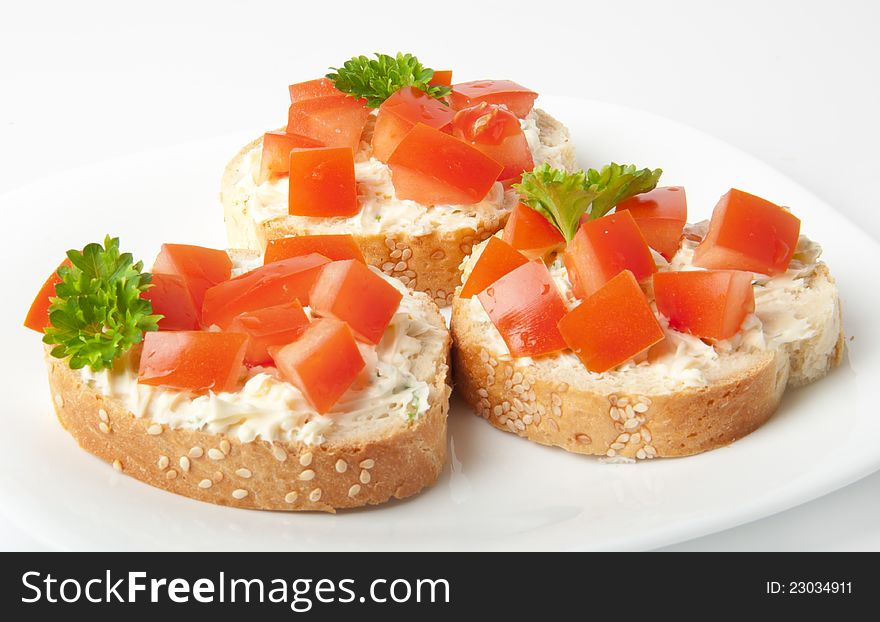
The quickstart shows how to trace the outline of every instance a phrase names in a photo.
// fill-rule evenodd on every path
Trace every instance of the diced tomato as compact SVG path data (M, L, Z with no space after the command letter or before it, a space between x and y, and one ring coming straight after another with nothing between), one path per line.
M357 194L354 166L353 150L342 147L332 148L295 149L290 153L289 210L290 215L307 216L353 216L360 211Z
M797 246L800 228L800 220L785 209L761 198L736 189L731 189L720 200L714 209L707 236L695 250L694 264L704 268L743 270L774 276L786 271Z
M557 327L558 323L566 313L566 308L546 266L541 261L532 261L515 268L478 294L478 299L504 340L513 356L538 356L555 352L564 349L566 345Z
M386 161L409 131L419 122L438 130L445 131L451 124L455 112L446 104L428 95L423 91L414 87L404 87L397 91L381 104L378 110L372 141L372 155L382 162Z
M564 317L559 323L559 329L566 343L590 371L600 373L616 367L665 339L663 331L632 272L624 270L611 279Z
M509 80L478 80L454 85L451 95L451 105L456 110L460 110L482 102L505 105L513 114L520 118L524 118L532 109L538 94Z
M55 286L62 281L57 271L63 266L71 267L71 263L69 259L65 259L52 274L49 275L32 302L25 319L24 326L38 332L43 332L45 328L50 325L49 316L50 298L55 296Z
M249 338L244 363L249 366L272 364L272 360L268 352L269 346L284 346L294 341L308 328L309 320L298 300L288 303L242 313L235 317L230 324L229 331L247 334Z
M443 204L474 204L486 197L504 167L466 143L440 131L419 123L408 133L388 159L397 198L413 200L426 205Z
M177 244L163 244L153 266L153 273L172 274L183 277L195 308L201 310L205 294L209 288L230 278L232 263L226 251L197 246Z
M519 203L512 211L503 231L503 240L519 251L532 259L541 258L565 244L565 240L560 231L550 223L548 219L538 212L523 203Z
M326 78L319 78L290 85L288 85L291 103L323 97L345 97L345 94L337 89L332 81Z
M660 187L648 192L633 197L617 205L615 211L627 210L631 213L648 244L670 261L679 248L683 228L687 220L687 203L685 189L679 186L670 187Z
M432 78L429 82L430 85L443 86L451 86L452 82L452 77L453 73L452 70L435 70Z
M272 131L264 134L262 145L261 166L257 184L289 173L290 154L293 149L300 148L313 148L325 146L321 143L306 137L282 132Z
M328 234L326 235L303 235L299 236L273 239L268 242L264 257L264 264L289 258L313 253L317 253L326 257L332 261L351 259L366 263L365 259L358 245L350 234Z
M287 346L270 346L269 352L282 375L299 389L318 413L323 414L329 411L338 400L352 385L365 365L351 330L345 322L330 318L314 320L297 340Z
M309 305L309 292L317 277L321 267L330 262L326 257L314 253L307 255L294 257L265 265L214 286L206 292L202 312L202 323L206 326L216 325L225 329L238 314L287 303L298 300L305 305Z
M503 240L493 236L488 241L482 252L471 270L468 279L463 286L459 294L460 298L470 298L484 290L510 271L528 262L527 258Z
M577 297L583 299L594 293L612 278L624 270L630 270L638 281L646 279L657 269L649 248L636 223L629 211L624 210L582 224L575 236L567 246L563 257L574 292Z
M141 297L150 300L154 314L160 314L164 316L158 323L159 330L196 330L200 329L199 310L195 305L184 278L180 275L155 273L152 276L151 286Z
M754 311L755 303L751 273L731 270L657 272L653 281L656 304L659 311L668 318L670 327L676 330L693 334L700 337L720 340L730 338L738 332L746 316Z
M347 322L357 336L362 340L375 344L379 342L402 300L402 293L363 263L353 260L344 260L330 263L324 266L310 293L310 303L313 313L321 316L332 317Z
M356 152L360 143L361 135L369 117L369 110L359 101L347 96L341 97L322 97L301 100L291 104L289 108L287 132L311 138L329 147L347 147Z
M248 338L246 334L236 333L193 331L170 331L166 332L149 332L145 333L137 381L142 384L185 390L222 392L236 390L239 381Z
M504 166L498 180L504 182L519 178L523 172L534 169L533 158L526 138L517 118L503 106L482 102L474 106L463 109L456 113L453 123L453 135L471 145L489 157Z

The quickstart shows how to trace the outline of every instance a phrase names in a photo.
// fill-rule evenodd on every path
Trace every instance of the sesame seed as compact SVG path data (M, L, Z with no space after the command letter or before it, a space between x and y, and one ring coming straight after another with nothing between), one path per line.
M488 397L488 391L484 388L479 388L477 392L481 397Z
M646 406L650 406L652 403L651 399L645 396L640 396L638 399L639 402L646 405Z
M346 472L348 468L348 464L343 459L339 459L335 464L335 468L338 473L342 473Z
M404 248L402 254L402 258L403 260L407 260L412 257L412 250L408 248Z
M235 489L232 493L233 498L239 500L243 499L248 496L248 491L243 489Z
M147 434L155 436L163 433L163 427L159 424L151 424L147 429Z
M611 444L611 448L615 450L620 450L624 449L625 445L624 443L616 442Z
M298 476L300 480L307 481L314 479L316 474L314 470L308 469L301 472Z
M389 273L393 271L395 264L392 262L387 262L382 264L381 268L383 272Z
M359 494L361 490L361 486L359 484L355 484L350 487L350 488L348 492L348 496L350 497L354 497L358 495Z
M223 460L226 456L222 451L216 448L209 448L207 454L210 460Z
M190 458L197 459L202 457L204 453L203 449L198 446L194 446L189 450L188 454Z
M386 246L391 250L395 250L396 246L395 241L391 238L386 238L385 241Z
M633 418L635 415L634 409L632 405L626 405L625 409L626 417L629 419Z
M115 470L121 472L123 469L122 463L117 459L113 461L112 465Z
M374 467L375 465L375 460L371 459L365 459L359 463L359 466L364 469L370 469Z
M189 472L191 464L189 458L185 456L181 456L179 460L179 465L181 469L185 472Z
M299 462L301 466L306 467L312 463L313 459L313 454L310 452L302 454L299 458Z
M518 371L513 374L512 378L513 384L517 385L522 383L523 379L523 374Z
M617 405L620 407L624 407L628 405L630 401L628 397L622 397L624 398L619 398L617 401Z
M618 435L617 442L622 443L627 443L630 439L630 434L625 433Z
M430 255L431 259L437 260L441 260L445 258L445 254L444 251L440 250L436 250Z
M285 502L290 504L294 503L297 499L299 494L295 491L290 491L292 492L287 493L284 498Z
M641 435L638 431L630 436L630 440L634 443L639 443L641 440Z
M161 455L157 462L157 467L163 471L169 467L170 461L167 456Z
M547 425L554 433L559 431L559 427L557 422L554 419L550 418L547 421Z
M106 411L102 408L98 410L98 415L100 420L105 423L109 422L109 417Z
M224 439L220 441L219 446L220 450L226 455L228 455L229 454L231 450L231 446L228 440Z
M218 483L223 480L224 476L222 472L218 471L217 471L213 474L212 479L214 483Z
M639 427L639 421L636 419L628 419L624 424L624 429L627 430L633 430Z
M530 414L528 414L524 416L522 420L525 425L531 425L533 422L533 416Z
M641 432L641 436L643 440L647 443L650 443L652 439L652 435L648 429L643 429Z
M575 436L575 441L580 444L591 444L592 440L590 436L582 433Z
M320 488L316 488L310 492L309 496L309 500L313 502L317 502L321 499L322 491Z
M273 445L272 452L273 456L279 461L284 462L287 458L287 452L281 447L277 445Z
M207 489L211 488L213 484L212 480L208 479L202 479L198 484L199 488L206 489Z
M396 249L390 253L390 257L393 259L400 259L402 255L402 251L398 249Z
M559 417L563 416L562 415L562 410L560 406L555 405L551 407L551 412L554 416Z
M54 398L55 404L56 404L58 408L62 408L64 405L64 400L62 395L60 394L55 394Z
M485 349L481 349L479 356L480 356L481 361L485 363L488 362L489 358L489 354L488 353Z
M616 451L612 448L607 450L606 455L608 457L612 457L616 456Z
M178 474L176 470L174 469L170 469L166 474L166 479L171 480L176 478Z
M364 469L360 472L359 481L363 484L368 484L371 480L371 475L369 471Z
M636 457L639 459L643 459L642 460L646 458L646 454L644 450L645 449L640 448L636 453Z
M506 424L506 428L507 427L509 431L514 433L516 432L516 428L515 421L510 419L509 419Z
M502 414L502 409L501 405L495 405L492 410L493 414L497 417L500 417Z
M616 407L612 407L610 410L610 417L615 421L619 421L621 417L621 415L620 410Z
M101 432L106 434L111 432L111 430L110 426L106 423L102 421L101 420L98 427Z
M508 417L507 416L502 414L498 419L498 423L501 425L505 425L508 421Z
M522 431L525 429L525 424L520 420L516 420L514 424L517 430Z
M648 406L646 404L639 402L632 407L635 412L639 413L643 413L647 411L648 410Z
M235 471L236 475L242 478L247 479L251 478L252 477L252 473L249 469L245 468L240 468Z
M644 448L646 454L650 456L653 456L657 453L655 448L654 447L650 445L646 445Z

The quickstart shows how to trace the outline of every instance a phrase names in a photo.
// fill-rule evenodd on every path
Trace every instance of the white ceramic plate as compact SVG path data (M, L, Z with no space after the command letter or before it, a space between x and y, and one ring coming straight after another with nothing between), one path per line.
M533 444L495 430L455 400L450 417L451 463L435 487L414 498L373 509L331 515L254 512L217 507L164 493L118 473L78 448L52 415L37 335L19 327L33 294L66 249L112 233L148 264L163 241L177 241L224 247L222 216L217 197L221 168L251 136L236 136L137 155L55 177L0 198L0 207L8 227L2 246L6 301L1 307L5 354L0 360L0 390L5 403L0 454L0 512L48 546L65 549L242 549L246 550L477 549L636 549L656 547L705 534L778 512L829 492L880 468L878 321L880 289L870 283L865 267L880 266L880 246L829 206L754 158L692 129L649 114L595 102L546 97L539 103L569 125L583 165L598 165L611 160L664 168L663 183L687 186L691 221L706 218L720 195L733 185L792 207L803 222L803 232L821 242L844 301L846 332L855 337L843 366L820 383L788 394L778 414L760 430L729 447L694 457L617 466Z

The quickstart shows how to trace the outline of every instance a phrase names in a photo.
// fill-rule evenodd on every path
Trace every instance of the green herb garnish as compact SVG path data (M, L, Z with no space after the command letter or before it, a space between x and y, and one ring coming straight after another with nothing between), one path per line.
M152 275L142 272L143 262L134 263L131 253L119 253L119 239L106 236L103 247L97 243L88 244L82 251L71 250L66 253L73 267L62 266L57 273L62 281L55 286L56 296L52 298L49 313L50 326L45 329L44 342L55 346L50 353L57 358L70 357L70 368L79 369L87 365L95 371L111 367L115 359L143 340L143 332L157 330L160 315L153 315L151 302L140 296L149 288Z
M522 201L546 217L563 235L567 242L571 240L577 231L581 216L588 212L591 220L605 215L616 205L631 197L654 189L662 173L661 169L638 169L633 165L620 165L613 163L605 166L599 171L592 169L570 172L560 169L555 169L545 163L532 171L523 174L520 182L512 187L521 195Z
M366 56L356 56L347 61L339 68L331 67L332 72L326 75L334 84L337 89L360 99L365 99L369 108L377 108L389 97L402 87L413 86L425 92L430 96L440 100L451 92L451 87L429 84L435 70L423 66L414 55L397 52L396 56L376 53L376 59L371 59Z

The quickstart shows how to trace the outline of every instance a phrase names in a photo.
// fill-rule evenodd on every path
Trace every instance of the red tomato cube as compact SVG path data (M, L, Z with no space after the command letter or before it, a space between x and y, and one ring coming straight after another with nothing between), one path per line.
M403 138L419 122L438 130L444 131L450 127L455 112L446 104L428 95L423 91L414 87L404 87L393 94L379 106L372 141L372 155L382 162L386 162Z
M337 89L332 81L327 78L320 78L289 85L290 103L296 103L300 101L325 97L344 97L347 95Z
M558 323L566 313L565 305L546 266L541 261L531 261L514 269L478 294L478 299L504 340L513 356L524 356L537 357L564 349L566 345L557 327Z
M574 293L579 298L584 299L594 293L612 278L624 270L630 270L638 281L646 280L657 268L650 250L635 221L629 211L625 210L582 223L577 233L566 248L563 258Z
M314 253L274 262L247 272L213 287L206 292L202 309L202 323L206 326L216 325L223 329L227 328L234 318L241 313L292 302L298 300L305 305L309 305L309 293L317 277L321 267L330 262L326 257Z
M180 275L155 273L152 276L151 287L141 296L151 302L154 314L160 314L164 316L158 323L159 330L198 330L200 326L200 310L195 305L184 278Z
M313 313L326 317L332 317L347 322L359 339L375 344L379 342L402 300L403 294L387 281L362 263L354 260L344 260L330 263L324 266L310 293L310 302Z
M451 86L452 82L452 70L435 70L432 78L429 82L430 85L443 86Z
M505 182L519 178L523 172L534 169L533 158L525 135L516 116L503 106L482 102L474 106L465 108L456 113L452 125L452 132L454 136L468 143L504 167L498 179Z
M708 269L723 269L744 270L773 276L786 271L797 246L801 221L787 210L761 198L736 189L732 189L724 195L714 209L707 236L697 248L694 255L694 264Z
M687 203L685 189L679 186L661 187L633 197L617 205L616 211L626 210L630 212L650 247L655 249L669 261L679 249L683 228L687 221Z
M542 258L565 244L565 240L560 231L550 223L546 217L523 203L519 203L512 211L503 231L503 240L522 253L533 259Z
M413 200L426 205L443 204L474 204L484 199L504 167L465 142L419 122L403 139L388 159L397 198Z
M520 118L524 118L532 109L538 94L509 80L478 80L454 85L451 95L451 105L456 110L460 110L482 102L505 105L513 114Z
M201 310L205 294L208 289L230 278L232 263L226 251L190 245L176 244L163 244L153 266L153 273L172 274L183 277L196 310Z
M668 318L671 328L703 338L722 340L732 337L739 331L747 315L755 311L755 303L751 273L731 270L710 270L704 271L660 272L654 275L654 293L658 311Z
M600 373L616 367L665 339L663 331L632 272L624 270L611 279L559 321L559 329L566 343L590 371Z
M327 217L330 216L353 216L360 211L357 195L353 154L351 148L332 148L294 149L289 155L290 166L289 193L289 211L290 215Z
M246 334L197 331L171 331L167 332L149 332L145 333L138 375L138 383L182 390L223 392L236 390L243 369L242 365L248 339Z
M348 147L355 153L358 149L362 134L370 113L368 109L359 101L347 96L341 97L322 97L301 100L290 104L286 132L310 138L329 147Z
M249 338L244 360L245 365L250 366L273 364L268 351L269 346L284 346L294 341L308 328L309 320L298 300L293 302L242 313L235 317L230 324L229 331L247 334Z
M459 294L460 298L470 298L484 290L510 271L528 262L527 258L503 240L493 236L489 240L471 270L468 279L463 286Z
M323 414L330 410L355 381L365 365L351 330L345 322L330 318L314 320L298 339L289 345L269 347L269 352L282 375L301 391L318 413Z
M264 134L262 145L261 166L257 183L262 183L266 181L289 173L290 154L293 149L300 148L313 148L325 146L321 143L306 137L284 132L272 131Z
M358 245L350 234L328 234L326 235L303 235L299 236L273 239L268 242L264 257L264 264L293 257L315 253L322 255L333 261L348 259L354 259L366 264L365 259Z
M52 274L49 275L32 302L25 319L24 326L38 332L43 332L45 328L50 325L49 316L50 298L55 296L55 286L62 281L57 271L63 266L71 267L71 263L69 259L65 259Z

